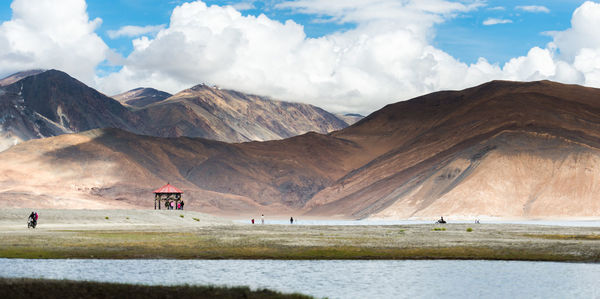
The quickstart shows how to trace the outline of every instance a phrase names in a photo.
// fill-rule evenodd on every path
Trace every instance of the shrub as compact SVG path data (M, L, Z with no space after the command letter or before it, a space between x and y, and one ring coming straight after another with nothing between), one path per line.
M471 232L474 230L470 227L466 229L467 232Z
M107 220L110 218L107 216L104 218Z
M201 220L198 218L192 218L193 220L197 221Z
M181 216L179 217L184 218L184 215L182 214L179 215Z
M446 231L446 228L444 227L436 227L431 230L433 231Z

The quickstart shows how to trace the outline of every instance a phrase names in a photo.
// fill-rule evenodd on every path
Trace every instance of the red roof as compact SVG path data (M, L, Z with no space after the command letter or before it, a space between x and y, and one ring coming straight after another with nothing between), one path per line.
M168 183L162 187L152 192L155 193L183 193L183 191L182 191L177 188L173 186Z

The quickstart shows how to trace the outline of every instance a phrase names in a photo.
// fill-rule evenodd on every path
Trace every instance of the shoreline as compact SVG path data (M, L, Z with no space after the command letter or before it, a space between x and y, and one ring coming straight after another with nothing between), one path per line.
M71 210L39 210L40 218L36 229L26 229L26 210L18 209L0 210L0 258L30 258L137 259L233 259L322 260L449 259L548 261L575 262L600 262L600 227L556 226L535 224L487 223L452 223L437 225L432 223L410 224L329 225L277 224L246 224L196 212L183 210L169 211L139 210L78 210L76 214Z

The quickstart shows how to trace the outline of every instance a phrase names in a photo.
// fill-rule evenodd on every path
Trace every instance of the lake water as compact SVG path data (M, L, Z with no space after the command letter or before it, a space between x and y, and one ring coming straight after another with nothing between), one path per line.
M600 264L505 261L406 260L398 261L331 261L325 260L305 261L251 260L48 260L0 259L0 276L82 280L162 285L183 284L246 286L253 288L266 288L287 292L298 292L318 297L341 298L600 298Z

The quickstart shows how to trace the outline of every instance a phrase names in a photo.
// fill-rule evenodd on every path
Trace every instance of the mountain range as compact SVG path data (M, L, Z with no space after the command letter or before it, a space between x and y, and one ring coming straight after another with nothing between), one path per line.
M493 81L482 85L460 91L442 91L386 106L349 127L325 134L309 133L285 139L262 142L228 143L200 138L164 138L139 135L119 129L98 129L25 142L0 153L0 203L13 205L64 206L70 207L123 206L152 208L153 203L152 190L168 182L184 190L187 207L206 212L239 215L262 213L327 217L362 218L429 218L449 215L468 218L481 216L514 217L588 217L600 215L599 185L600 171L600 90L546 81L526 82ZM186 92L218 93L201 86ZM161 106L159 101L147 107Z
M0 151L18 143L30 139L47 137L99 128L117 128L138 134L165 137L202 137L229 142L260 141L285 138L312 131L325 133L346 127L348 124L334 115L312 105L279 101L234 91L199 85L173 95L150 88L138 88L111 98L89 87L65 73L57 70L35 70L14 74L0 81Z

